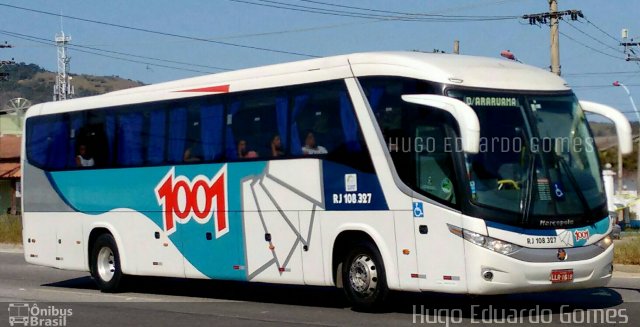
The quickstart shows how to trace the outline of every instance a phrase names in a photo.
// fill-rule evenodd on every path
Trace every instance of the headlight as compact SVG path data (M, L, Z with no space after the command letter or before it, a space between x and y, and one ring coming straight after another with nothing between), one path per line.
M487 237L484 236L480 234L466 230L463 230L464 239L465 239L477 245L484 246L487 241Z
M473 232L449 225L449 230L454 234L462 237L466 240L472 243L483 247L493 251L501 254L508 255L517 251L522 248L517 245L511 243L496 239Z
M612 245L613 243L612 239L610 235L608 235L606 236L594 244L604 249L606 249Z
M512 253L518 251L521 247L514 244L494 239L490 240L485 247L486 247L496 252L507 255Z

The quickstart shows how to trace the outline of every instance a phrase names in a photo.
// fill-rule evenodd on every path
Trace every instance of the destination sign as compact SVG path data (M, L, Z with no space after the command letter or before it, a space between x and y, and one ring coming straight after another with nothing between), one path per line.
M513 97L465 97L465 103L470 106L481 106L502 107L518 107L519 105L517 98Z

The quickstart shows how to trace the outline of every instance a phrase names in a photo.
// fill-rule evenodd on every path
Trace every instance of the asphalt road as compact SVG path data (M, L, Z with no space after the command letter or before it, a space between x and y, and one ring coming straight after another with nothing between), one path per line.
M607 288L576 291L483 297L475 297L430 293L392 293L386 312L374 314L353 311L343 299L341 291L332 288L306 287L163 278L135 278L130 280L127 293L105 294L98 291L87 273L64 271L25 264L20 253L0 253L0 326L9 326L10 303L35 302L42 312L39 317L50 318L44 309L54 307L58 310L72 309L72 314L61 320L67 326L228 326L349 325L372 326L390 326L434 323L438 326L477 326L483 323L491 325L515 320L524 325L538 325L546 321L552 325L579 325L588 321L593 325L606 320L637 326L640 319L640 278L628 277L615 277Z

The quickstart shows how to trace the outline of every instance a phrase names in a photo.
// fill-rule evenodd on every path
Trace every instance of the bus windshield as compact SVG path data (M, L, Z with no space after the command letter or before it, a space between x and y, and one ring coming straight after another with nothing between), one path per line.
M602 207L606 199L600 174L599 160L586 118L573 94L547 95L519 95L510 93L454 91L449 91L448 95L462 100L474 109L480 121L481 132L480 151L476 154L465 154L471 201L478 205L496 208L521 214L523 224L544 227L557 227L576 224L601 217L592 217L594 209Z

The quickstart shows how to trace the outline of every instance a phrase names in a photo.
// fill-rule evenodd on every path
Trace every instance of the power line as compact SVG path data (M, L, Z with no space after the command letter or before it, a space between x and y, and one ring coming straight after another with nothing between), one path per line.
M146 59L163 62L195 67L206 68L217 70L227 71L232 69L213 66L199 64L165 59L151 57L121 52L110 50L102 49L84 45L77 44L73 44L69 43L68 46L74 48L81 48L96 51L100 51L120 55L138 58L142 59ZM50 42L48 39L4 30L0 30L0 34L11 36L21 36L43 41Z
M610 38L618 43L619 41L619 39L613 36L596 25L588 19L586 18L584 18L587 23L591 25L598 30Z
M298 0L298 1L317 4L323 5L325 6L352 9L371 12L376 12L390 14L412 16L436 17L459 18L484 18L515 19L520 16L492 16L470 15L445 15L441 14L421 13L415 13L396 11L367 8L352 6L343 5L311 0Z
M597 75L620 75L629 74L640 75L640 72L620 71L612 71L608 72L592 72L572 73L564 74L564 76L578 76Z
M620 49L613 47L608 44L607 44L593 36L583 31L572 24L570 22L566 21L565 23L569 25L569 26L577 31L582 34L599 43L607 47L608 48L613 50L617 52L622 52Z
M584 43L577 40L563 32L558 32L562 35L570 40L596 52L610 57L622 60L624 60L624 58L618 57L607 53L592 47Z
M147 65L157 67L186 71L200 73L210 74L211 72L204 71L178 67L160 64L131 59L119 57L114 56L101 53L98 53L91 51L79 49L74 49L74 51L105 57L123 61ZM44 44L51 46L56 46L52 41L42 41L34 38L16 35L0 32L2 34L10 36L15 38L37 43Z
M306 57L315 58L320 57L315 55L298 52L289 51L239 44L221 41L217 41L198 37L172 33L152 30L145 28L123 25L73 16L66 15L39 10L12 5L0 3L0 6L47 15L97 24L114 27L138 31L153 34L198 41L222 45L241 48L263 51L284 54Z
M299 5L270 0L257 0L253 1L241 0L228 0L232 2L241 3L259 6L303 12L335 16L382 20L429 22L450 22L473 21L485 21L496 20L517 19L517 16L453 16L439 15L429 16L414 14L392 15L384 15L333 9L327 9L323 8Z
M328 15L336 16L357 18L374 19L378 19L383 21L386 20L392 20L390 19L386 19L374 18L370 16L353 14L344 14L323 10L313 10L297 8L281 6L271 4L250 2L251 1L235 0L227 0L236 3L242 3L252 5L265 7L272 8L290 10L300 12L312 13Z

